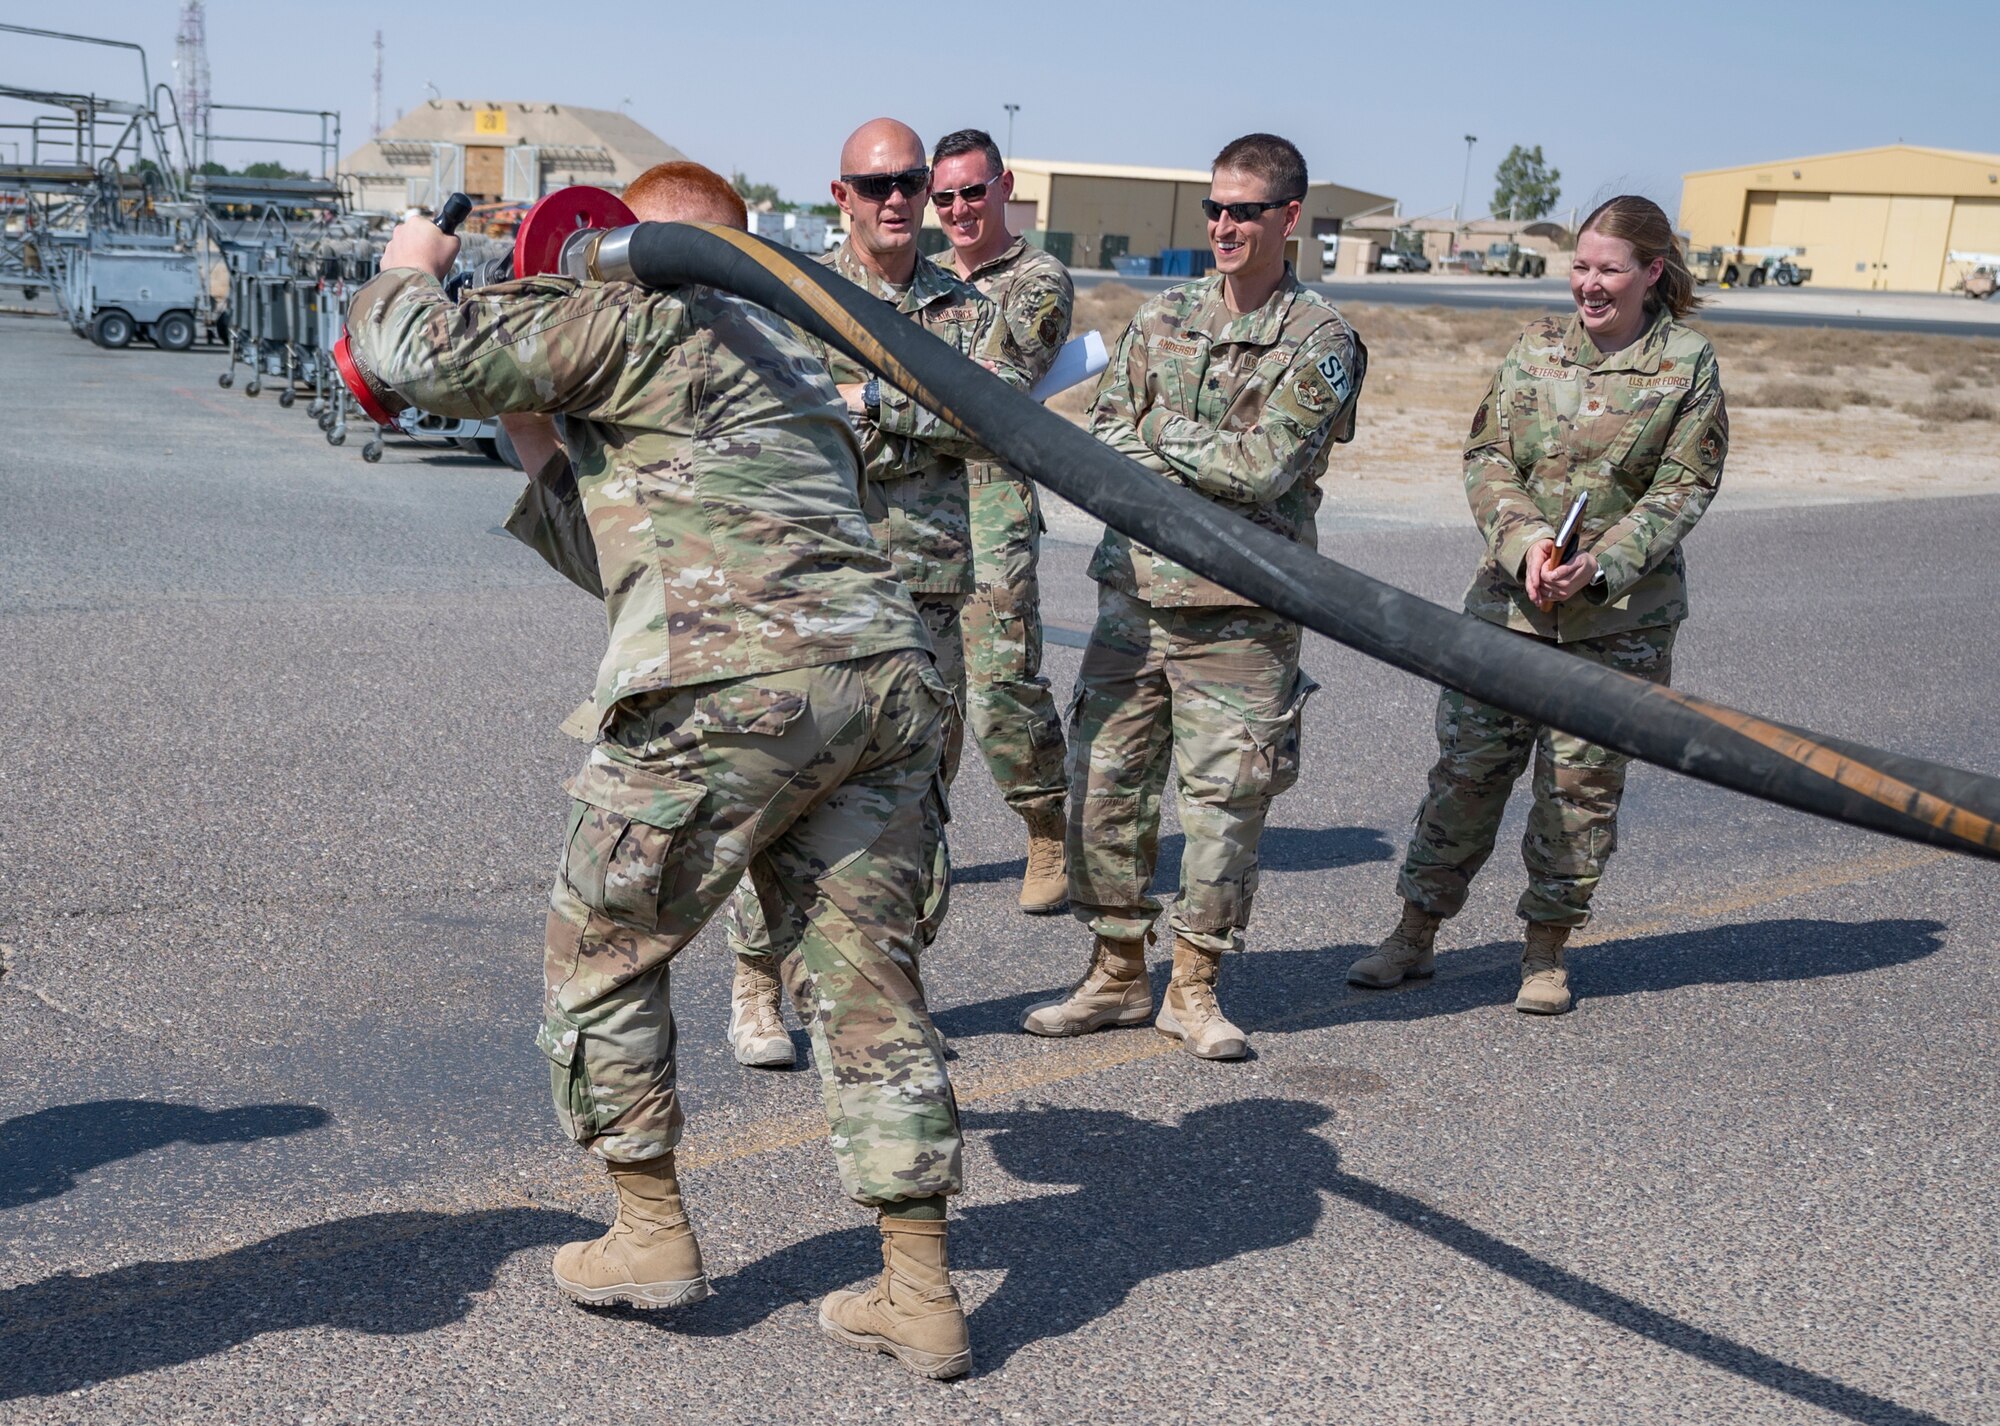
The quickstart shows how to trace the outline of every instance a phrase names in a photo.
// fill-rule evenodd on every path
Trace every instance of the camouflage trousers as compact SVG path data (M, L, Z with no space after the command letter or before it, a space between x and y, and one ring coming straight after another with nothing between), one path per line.
M1240 607L1157 608L1108 587L1100 587L1098 616L1078 677L1070 724L1067 842L1071 909L1099 935L1127 941L1143 939L1163 909L1149 889L1157 861L1161 802L1171 753L1184 838L1179 895L1169 923L1173 934L1219 953L1239 946L1258 884L1258 848L1270 802L1297 781L1303 706L1317 685L1298 668L1299 627L1266 610Z
M949 905L950 863L943 827L950 817L942 796L955 777L962 754L964 732L965 666L960 638L961 613L965 596L917 592L911 596L938 652L934 668L952 694L953 702L942 737L939 770L941 784L938 828L932 844L932 860L924 880L919 919L919 948L934 942ZM785 910L789 902L754 864L729 902L724 928L732 954L770 968L798 949L804 925Z
M1435 724L1441 755L1429 775L1429 792L1417 815L1398 885L1401 896L1434 914L1449 917L1461 910L1473 877L1490 856L1513 784L1533 759L1533 802L1522 847L1529 883L1516 908L1525 920L1569 927L1586 925L1590 901L1616 843L1616 818L1630 758L1574 736L1534 724L1449 689L1440 696ZM1669 683L1675 627L1666 625L1555 645L1568 654L1661 684Z
M1022 813L1060 805L1065 785L1063 729L1054 694L1042 673L1043 639L1037 571L1041 529L1037 490L1031 481L1000 472L987 479L974 478L969 488L975 591L965 604L961 626L968 688L967 721L984 760L1009 806Z
M639 1162L673 1150L682 1133L669 962L712 916L747 870L783 909L817 997L810 1033L843 1189L867 1206L959 1191L961 1139L942 1043L928 1015L918 976L919 912L943 820L938 763L952 704L927 654L912 650L630 699L615 705L585 767L572 782L567 841L548 920L544 1022L537 1041L551 1062L556 1112L573 1139L612 1162Z

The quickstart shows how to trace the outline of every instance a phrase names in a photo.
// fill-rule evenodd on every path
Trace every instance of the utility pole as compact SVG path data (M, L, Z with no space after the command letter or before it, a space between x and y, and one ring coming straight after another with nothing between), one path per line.
M375 55L372 79L372 138L379 138L383 128L383 66L384 44L382 31L378 28L374 33L373 46Z
M1011 162L1014 131L1014 120L1021 107L1018 103L1007 103L1002 105L1008 116L1007 142L1005 151L1004 166L1010 166Z
M196 170L207 160L206 137L209 128L210 80L205 44L205 20L203 0L186 0L182 7L176 42L175 68L179 71L179 88L176 97L180 118L187 131L187 162L191 170Z
M1473 148L1477 141L1476 135L1466 134L1463 139L1466 144L1466 156L1459 203L1454 208L1454 229L1451 242L1451 251L1454 255L1457 251L1457 228L1463 221L1462 214L1469 186L1469 173Z

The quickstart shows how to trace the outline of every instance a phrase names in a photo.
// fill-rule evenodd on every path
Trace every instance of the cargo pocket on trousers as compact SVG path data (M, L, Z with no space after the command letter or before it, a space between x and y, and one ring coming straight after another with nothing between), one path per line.
M1266 797L1275 797L1290 789L1297 781L1300 769L1303 713L1309 697L1321 687L1304 670L1298 670L1285 708L1277 716L1266 718L1246 717L1246 723L1256 750L1255 756L1267 772Z
M690 820L705 794L702 787L622 764L594 759L566 786L573 800L563 866L564 881L585 905L623 926L650 933L658 927L663 878L679 831Z
M536 1034L536 1045L551 1062L551 1085L553 1102L561 1127L576 1143L587 1144L603 1132L605 1126L592 1093L580 1028L558 1009L550 1008Z

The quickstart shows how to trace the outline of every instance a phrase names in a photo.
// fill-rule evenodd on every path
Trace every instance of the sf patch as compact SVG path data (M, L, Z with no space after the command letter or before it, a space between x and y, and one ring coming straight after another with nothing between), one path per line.
M1314 369L1324 380L1332 392L1337 405L1344 405L1352 392L1352 379L1337 353L1329 353L1316 364Z

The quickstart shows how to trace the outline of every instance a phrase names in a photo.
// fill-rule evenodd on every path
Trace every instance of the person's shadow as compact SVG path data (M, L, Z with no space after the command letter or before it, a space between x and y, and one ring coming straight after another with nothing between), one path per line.
M1917 961L1942 948L1945 926L1932 920L1894 919L1855 923L1799 918L1776 919L1614 940L1575 948L1567 957L1580 1008L1587 1011L1591 1000L1706 984L1800 981L1872 971ZM1342 945L1295 951L1253 951L1225 958L1222 969L1223 1004L1232 1019L1252 1034L1304 1031L1363 1021L1431 1018L1511 1002L1518 989L1518 941L1439 953L1437 983L1413 982L1393 992L1352 991L1345 983L1347 967L1373 947ZM1064 985L943 1009L933 1016L941 1032L952 1039L1016 1031L1028 1005L1063 993ZM1156 949L1153 968L1155 1001L1163 992L1169 966ZM1471 974L1451 974L1467 963L1484 966Z
M1854 923L1806 918L1775 919L1611 940L1576 948L1565 957L1580 1011L1588 1013L1592 1001L1706 985L1800 982L1878 971L1918 961L1942 949L1945 925L1933 920L1896 918ZM1248 1030L1295 1032L1355 1022L1431 1018L1510 1003L1519 989L1518 941L1442 953L1437 960L1440 983L1383 993L1349 989L1344 983L1346 966L1370 947L1344 946L1243 957L1224 968L1236 972L1226 1004ZM1452 977L1455 957L1464 965L1487 961L1487 968ZM1301 985L1326 986L1324 994L1307 1000L1298 993Z
M1396 850L1378 829L1352 826L1316 829L1267 827L1259 844L1259 865L1266 872L1326 871L1390 859ZM953 868L953 885L1017 881L1025 874L1025 858ZM1153 882L1155 892L1171 892L1177 887L1184 846L1183 834L1175 832L1162 837Z
M996 1371L1022 1346L1075 1331L1118 1308L1136 1287L1155 1276L1214 1266L1240 1255L1297 1242L1314 1232L1323 1210L1321 1191L1336 1173L1336 1150L1311 1131L1330 1117L1323 1106L1302 1100L1254 1099L1192 1110L1176 1123L1159 1123L1121 1111L1071 1108L966 1113L967 1131L996 1130L988 1146L1002 1168L1017 1181L1061 1186L1062 1191L968 1209L954 1221L950 1256L955 1271L1004 1270L1003 1282L969 1317L979 1370ZM805 1302L879 1271L878 1236L871 1225L818 1235L720 1279L713 1302L661 1326L678 1334L721 1337L745 1330L791 1302ZM1254 1191L1256 1212L1221 1211Z
M1017 1181L1058 1186L1059 1192L967 1209L954 1217L949 1252L954 1273L1003 1272L1003 1281L969 1316L976 1372L997 1372L1023 1347L1072 1333L1117 1310L1138 1286L1155 1277L1206 1268L1301 1241L1316 1231L1329 1194L1360 1206L1615 1328L1857 1422L1944 1426L1934 1418L1787 1362L1609 1289L1415 1197L1342 1170L1336 1148L1314 1132L1331 1114L1319 1103L1294 1099L1252 1098L1191 1110L1176 1123L1160 1123L1118 1110L1051 1108L967 1113L967 1130L996 1130L988 1146L1001 1167ZM879 1273L878 1234L859 1226L806 1239L719 1279L715 1298L688 1314L645 1316L647 1324L684 1336L723 1336L743 1331L790 1304L810 1305L832 1288L861 1282Z
M136 1263L89 1275L64 1274L0 1291L0 1400L56 1395L88 1385L197 1360L271 1333L316 1326L373 1334L404 1335L434 1330L465 1317L475 1293L488 1289L500 1264L520 1250L600 1235L603 1223L552 1210L510 1209L456 1214L413 1212L366 1215L299 1230L206 1259Z
M81 1176L98 1167L175 1143L206 1144L240 1143L301 1133L329 1123L331 1116L321 1107L297 1104L266 1103L212 1111L191 1105L140 1099L113 1099L50 1107L0 1122L0 1209L14 1208L67 1193Z

